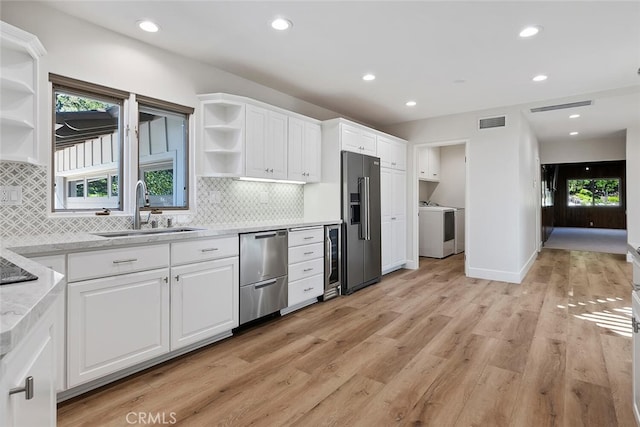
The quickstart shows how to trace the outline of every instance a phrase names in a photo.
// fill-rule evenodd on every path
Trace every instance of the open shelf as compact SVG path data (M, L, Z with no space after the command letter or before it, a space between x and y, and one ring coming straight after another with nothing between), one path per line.
M224 151L217 150L215 151L205 151L203 158L203 166L202 175L222 177L237 177L242 176L244 172L243 165L243 157L242 152Z
M21 94L30 95L35 94L34 89L28 83L19 80L4 76L0 76L0 91L11 91L16 92Z
M222 101L203 102L203 126L206 128L213 126L220 126L241 127L244 123L244 114L245 108L244 104Z
M21 128L27 130L33 130L34 128L33 124L27 120L19 117L1 114L0 117L0 123L4 126L8 126L16 128Z

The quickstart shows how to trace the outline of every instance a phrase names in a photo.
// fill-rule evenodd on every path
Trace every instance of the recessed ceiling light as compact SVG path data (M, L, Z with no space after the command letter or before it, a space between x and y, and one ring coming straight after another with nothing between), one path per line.
M569 133L570 136L574 136L579 134L579 132L575 131L573 131Z
M137 22L137 23L140 29L147 32L152 32L152 33L160 31L159 30L159 26L153 22L148 20L141 20Z
M570 119L579 118L580 116L580 114L573 114L569 116Z
M540 26L529 26L525 28L518 34L522 38L526 38L534 36L540 32L541 28Z
M415 101L407 101L405 105L409 107L412 107L417 105L417 102Z
M276 30L283 31L288 29L292 27L292 23L290 20L283 18L275 18L271 23L272 28Z
M361 78L366 81L371 81L376 79L375 75L371 74L366 74Z
M538 75L532 78L534 79L531 79L535 82L540 82L546 80L548 77L545 75Z

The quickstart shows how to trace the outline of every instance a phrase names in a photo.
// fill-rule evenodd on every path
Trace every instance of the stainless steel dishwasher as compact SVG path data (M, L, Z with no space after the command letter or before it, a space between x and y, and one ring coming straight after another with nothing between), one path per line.
M280 310L288 306L288 282L287 278L288 260L288 236L287 230L240 234L240 325Z

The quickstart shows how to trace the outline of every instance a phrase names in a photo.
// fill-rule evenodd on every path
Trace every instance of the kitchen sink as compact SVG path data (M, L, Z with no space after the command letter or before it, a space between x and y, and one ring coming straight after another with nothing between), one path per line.
M90 233L97 236L110 238L119 237L143 236L145 235L168 234L193 231L199 231L204 230L200 228L184 227L176 227L172 228L133 230L128 230L108 232L98 233Z

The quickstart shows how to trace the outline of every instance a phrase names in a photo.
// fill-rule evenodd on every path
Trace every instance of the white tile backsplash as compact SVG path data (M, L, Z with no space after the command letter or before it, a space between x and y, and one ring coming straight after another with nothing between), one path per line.
M169 216L176 216L180 223L203 224L225 224L283 220L298 222L303 218L304 190L302 185L241 181L228 178L197 177L196 194L197 200L195 214L186 215L164 211ZM22 204L18 206L0 206L0 237L118 230L131 228L132 217L103 216L89 217L52 217L48 216L47 195L47 167L13 162L0 162L0 186L22 186ZM212 201L212 192L216 197Z

